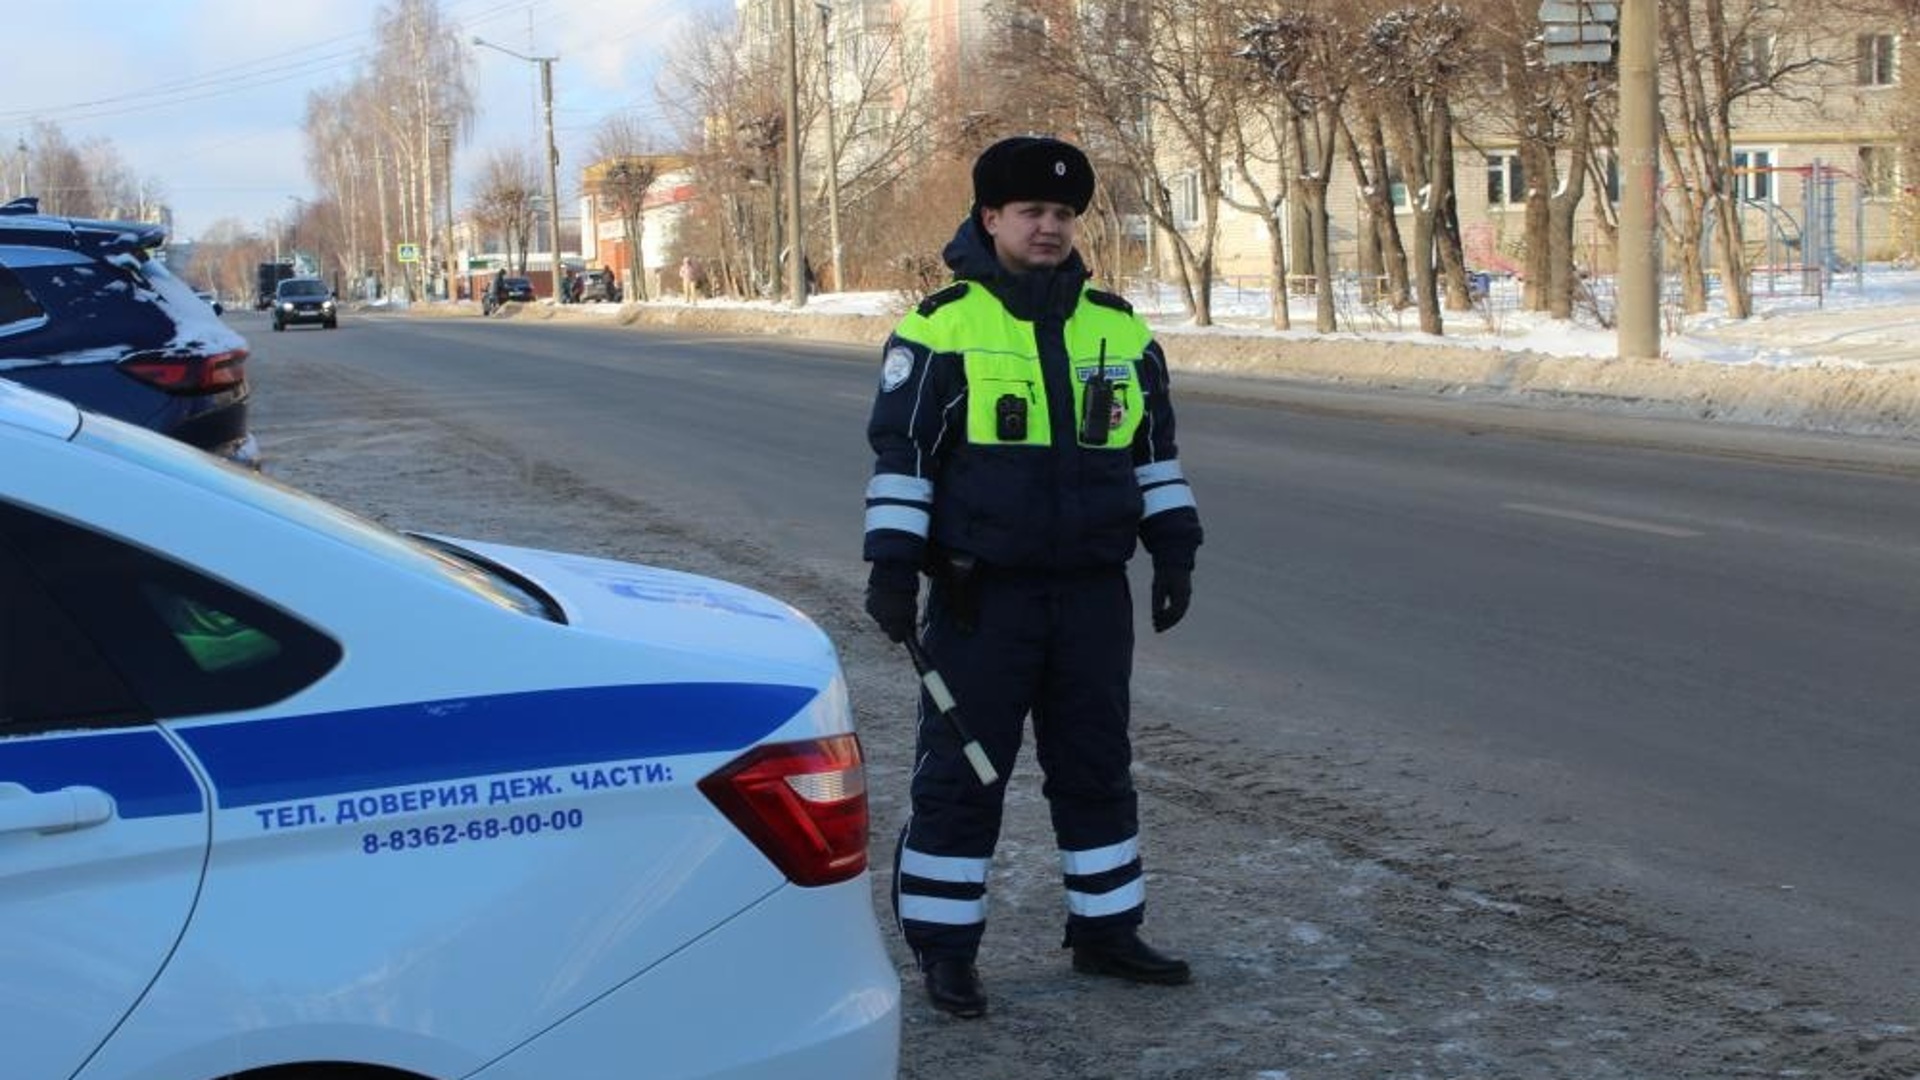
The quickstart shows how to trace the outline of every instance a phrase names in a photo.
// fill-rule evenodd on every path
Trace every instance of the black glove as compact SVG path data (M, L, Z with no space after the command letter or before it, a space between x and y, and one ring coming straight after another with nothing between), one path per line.
M904 642L914 635L918 619L919 573L911 565L901 562L877 561L872 564L865 599L865 610L893 642Z
M1155 632L1163 632L1173 627L1183 618L1190 604L1192 593L1190 568L1155 565L1151 589L1151 616Z

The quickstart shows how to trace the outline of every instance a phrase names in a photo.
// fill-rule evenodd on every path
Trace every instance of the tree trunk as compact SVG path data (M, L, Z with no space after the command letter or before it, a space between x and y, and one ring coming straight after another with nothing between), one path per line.
M1714 203L1722 269L1721 279L1727 318L1744 319L1751 315L1751 294L1744 240L1744 231L1737 197L1720 197Z
M1271 289L1270 321L1273 328L1282 330L1291 329L1290 304L1290 290L1288 286L1289 267L1285 239L1286 217L1291 201L1279 199L1272 210L1268 222Z
M1428 103L1427 112L1430 132L1428 144L1434 158L1429 171L1433 188L1433 241L1438 262L1443 272L1449 310L1461 311L1472 310L1472 299L1468 283L1455 194L1455 178L1451 113L1449 104L1443 92L1437 91Z
M1566 178L1557 184L1547 203L1549 226L1548 245L1550 260L1547 308L1553 318L1563 320L1572 319L1577 281L1574 232L1575 217L1584 193L1588 157L1591 152L1592 114L1588 98L1578 95L1573 104L1572 130Z

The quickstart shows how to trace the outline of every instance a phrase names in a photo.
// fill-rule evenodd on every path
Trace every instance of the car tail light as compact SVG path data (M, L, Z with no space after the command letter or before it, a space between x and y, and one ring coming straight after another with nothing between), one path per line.
M848 880L864 871L868 864L868 808L863 759L856 735L847 734L794 743L771 744L754 749L698 782L706 797L796 885L820 886Z
M245 382L244 362L249 355L247 350L239 349L206 356L137 356L121 362L120 369L136 379L175 394L213 393L241 385Z

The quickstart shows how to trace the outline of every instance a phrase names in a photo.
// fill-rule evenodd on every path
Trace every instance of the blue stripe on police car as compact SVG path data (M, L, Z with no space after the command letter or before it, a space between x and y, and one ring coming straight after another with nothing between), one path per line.
M206 768L223 809L314 799L330 795L595 763L725 751L751 745L778 728L812 700L817 691L799 686L734 683L681 683L561 689L406 704L284 718L208 724L177 731Z

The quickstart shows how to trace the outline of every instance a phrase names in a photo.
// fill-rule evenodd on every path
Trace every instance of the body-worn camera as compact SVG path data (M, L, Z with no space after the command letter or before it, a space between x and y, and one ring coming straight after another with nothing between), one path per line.
M1028 403L1024 397L1014 394L1003 394L995 402L996 436L1001 442L1023 442L1027 439L1028 423Z

